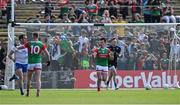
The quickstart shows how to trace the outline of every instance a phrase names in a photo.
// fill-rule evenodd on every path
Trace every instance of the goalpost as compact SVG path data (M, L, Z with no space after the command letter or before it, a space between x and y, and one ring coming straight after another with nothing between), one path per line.
M180 33L177 32L180 30L176 30L176 26L175 28L170 28L170 34L174 35L173 36L170 46L171 47L170 51L169 60L168 75L171 75L172 72L170 71L174 70L174 74L176 77L177 79L177 75L176 71L177 73L177 68L179 68L180 64ZM171 87L179 88L179 82L174 83L176 84L170 85L168 83L169 87Z
M53 59L53 60L57 60L59 63L63 62L61 58L65 55L67 54L65 53L61 54L63 53L58 49L57 48L55 53L53 49L52 51L52 47L55 48L54 44L56 40L56 36L60 36L61 40L67 39L71 39L79 37L77 33L75 36L74 32L80 33L81 29L83 29L90 33L88 33L87 37L91 38L95 38L106 34L106 36L105 37L110 39L112 36L117 37L117 33L118 29L123 29L125 34L129 37L135 37L131 35L143 35L152 34L152 32L159 32L162 36L164 32L164 34L169 34L164 31L170 32L171 27L172 28L176 29L177 25L180 25L177 23L138 23L118 24L103 24L83 23L13 23L13 25L9 24L8 29L8 52L9 52L15 41L15 33L22 33L26 34L30 39L31 37L32 32L38 32L41 34L42 38L43 41L46 40L46 42L50 48L49 49L50 52ZM13 75L14 71L14 66L13 62L9 61L9 59L7 59L6 71L5 76L5 85L7 85L10 89L14 89L14 82L9 82L8 79ZM172 55L172 51L169 53L171 53L169 59L169 69L167 74L170 75L176 75L176 70L177 63L171 63L173 59L179 60L179 55L175 57L173 56ZM179 39L178 35L174 33L172 42L171 43L176 39L180 40ZM171 69L172 66L174 66L174 70ZM56 81L54 82L53 80L55 88ZM141 39L139 36L139 41L141 41ZM175 43L178 44L179 42Z
M14 37L15 37L14 26L15 22L14 24L15 19L14 21L15 18L14 13L15 12L14 9L15 1L13 0L11 0L11 23L8 24L8 43L7 50L7 54L9 54L12 47L13 45L14 47L14 40L15 42ZM13 75L15 71L14 70L14 62L12 61L7 57L6 60L6 65L5 72L4 83L7 87L8 85L8 89L15 89L15 83L14 81L10 82L9 83L9 78Z

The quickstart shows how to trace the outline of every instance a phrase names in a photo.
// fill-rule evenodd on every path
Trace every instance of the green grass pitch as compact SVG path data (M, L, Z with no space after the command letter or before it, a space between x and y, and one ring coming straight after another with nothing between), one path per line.
M168 90L162 89L154 89L150 90L140 89L121 89L114 91L116 90L103 90L99 92L95 90L89 90L83 89L85 90L73 89L65 89L67 90L61 89L43 89L42 88L40 97L36 97L35 94L35 90L31 90L30 95L29 97L23 96L21 96L19 90L0 90L0 104L180 104L180 90L178 89L166 89Z

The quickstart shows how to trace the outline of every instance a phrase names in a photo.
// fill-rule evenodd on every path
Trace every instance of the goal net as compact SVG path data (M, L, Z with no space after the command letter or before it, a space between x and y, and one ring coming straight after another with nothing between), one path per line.
M39 40L46 44L49 51L52 59L50 67L43 65L42 80L42 87L45 88L67 88L65 87L74 88L74 70L95 70L95 61L92 56L92 50L94 47L98 47L98 39L101 37L105 37L107 40L107 46L111 44L111 39L116 37L116 45L120 47L122 51L118 54L117 63L117 70L131 70L135 71L142 70L150 71L158 70L167 71L169 75L176 75L176 71L180 69L180 44L179 40L180 34L178 33L180 29L180 25L175 23L170 24L166 23L148 23L123 24L119 23L109 24L71 23L16 23L14 28L14 32L12 32L12 27L8 27L8 35L9 39L8 42L9 46L8 50L10 50L13 44L18 42L18 36L22 34L27 34L28 40L32 40L32 33L38 32L40 36ZM14 67L12 63L7 68L5 77L6 82L12 76ZM43 64L47 61L47 55L43 55Z

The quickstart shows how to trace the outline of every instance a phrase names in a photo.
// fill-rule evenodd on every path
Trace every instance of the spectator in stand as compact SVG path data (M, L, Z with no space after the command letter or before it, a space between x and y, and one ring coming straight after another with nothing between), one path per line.
M117 29L116 30L118 34L120 37L124 37L125 35L125 30L124 26L119 26L115 28ZM121 24L119 23L123 24L127 23L127 22L123 20L122 14L118 14L117 17L117 22L115 23Z
M79 43L79 48L78 52L81 53L82 51L83 44L85 43L89 44L89 39L87 37L88 34L86 30L82 29L81 32L81 36L80 36L78 41Z
M74 5L72 5L72 9L74 12L76 16L76 19L79 19L81 15L82 13L83 15L84 10L80 8L78 8Z
M118 65L118 69L121 70L126 70L127 68L127 62L128 58L127 60L128 56L128 48L127 50L128 45L126 44L125 37L119 37L118 40L119 38L118 42L118 46L121 48L121 52L119 56Z
M132 37L131 41L128 47L129 54L130 53L131 53L135 54L138 50L139 49L139 45L138 41L136 37Z
M141 32L138 36L138 41L139 39L140 45L142 50L147 50L148 51L150 47L149 40L148 42L149 39L147 35Z
M67 13L64 13L62 19L61 18L60 23L71 23L71 20L69 18ZM63 26L64 30L64 33L67 33L71 28L71 26Z
M34 23L41 23L41 18L40 20L41 16L40 14L37 14L33 22Z
M37 32L39 32L41 27L39 26L34 26L32 27L26 27L26 34L28 38L28 42L29 40L33 40L32 35L32 33ZM37 14L35 18L33 17L28 18L26 21L26 23L41 23L40 16L41 18L40 14Z
M118 12L116 11L118 11L116 3L116 0L109 0L108 4L110 16L114 16L117 17Z
M169 57L170 51L170 41L166 35L164 38L164 44L167 54L168 58Z
M0 13L0 18L1 20L4 16L5 18L6 12L6 8L8 0L0 0L0 9L1 15Z
M45 15L50 15L51 17L51 11L52 13L53 7L51 1L52 0L49 0L45 2Z
M103 17L101 19L101 23L112 23L110 16L110 14L108 10L104 10Z
M18 0L20 4L24 4L25 5L26 4L26 0Z
M10 0L7 2L6 13L7 25L10 21L11 17L11 0Z
M166 0L166 4L163 4L162 15L163 16L161 20L161 21L165 20L167 24L168 23L176 23L176 19L174 15L174 10L170 4L170 0Z
M110 16L112 23L117 23L117 18L116 17L112 15L113 16Z
M160 53L159 52L159 50L161 46L160 47L160 42L157 36L157 33L153 33L154 35L153 34L153 39L152 39L149 41L150 45L149 51L152 52Z
M157 60L157 57L153 56L155 55L151 53L148 53L145 57L143 69L146 70L154 70L154 65Z
M71 20L69 18L67 13L63 14L63 16L61 22L62 23L71 23Z
M165 52L167 52L166 48L164 44L163 38L162 37L158 40L160 40L160 48L159 49L160 55L162 58L162 54Z
M159 23L160 22L161 14L161 10L160 6L161 4L161 0L154 0L152 3L152 9L151 13L152 17L152 23Z
M89 22L92 23L98 23L98 16L97 15L93 15L90 19Z
M136 70L137 69L136 66L136 62L137 56L136 58L137 54L135 53L130 53L129 56L127 63L128 61L128 70Z
M85 2L84 2L86 6L89 4L89 0L85 0Z
M147 4L144 5L144 22L147 23L151 23L152 21L152 15L151 10L152 6L151 8L153 0L147 0Z
M141 6L140 8L141 4L141 0L132 0L131 6L133 6L131 8L132 14L138 13L141 14Z
M89 23L89 18L87 12L83 11L83 12L80 16L78 20L78 23Z
M131 19L130 23L144 23L143 19L142 21L142 16L138 13L134 14L132 17L132 21Z
M91 18L95 13L97 16L98 8L97 4L95 4L94 5L93 0L89 0L89 3L86 8L86 12L88 13L89 18Z
M169 60L167 55L168 54L164 52L160 61L160 69L163 70L168 70Z
M41 18L40 14L37 14L34 20L33 19L33 23L41 23L41 19L39 18ZM34 30L32 31L36 32L39 32L41 27L39 26L34 26ZM32 36L32 35L31 34L31 36ZM28 38L28 40L29 40L29 39Z
M52 23L51 16L48 14L44 16L44 20L45 18L44 23Z
M137 57L136 66L137 70L143 70L144 63L145 57L145 56L147 52L146 50L138 50L137 54L138 52Z
M69 9L68 4L69 4L69 0L57 0L57 3L55 3L59 6L57 7L60 8L60 16L58 17L62 18L65 13L68 13Z
M118 3L120 6L119 5L120 9L120 14L122 14L124 20L126 20L126 17L129 16L128 11L128 7L130 3L130 0L118 0Z
M98 16L102 16L104 11L104 10L108 9L108 0L100 0L98 3L99 8L98 11Z
M81 27L79 26L71 26L71 30L73 35L75 36L79 36L80 34ZM73 15L71 18L70 16L70 21L73 23L77 23L77 21L75 17Z
M112 23L110 16L110 14L108 10L104 10L103 17L101 19L101 23ZM107 34L107 35L103 37L107 37L107 38L111 37L111 27L104 27L105 30Z
M70 7L68 12L68 16L69 18L74 17L76 18L77 17L75 13L75 11L73 7Z
M55 29L54 31L55 27L56 26L46 26L46 27L45 31L49 34L53 36L57 35L56 34ZM46 15L45 18L44 24L45 23L54 23L55 19L54 20L55 16Z

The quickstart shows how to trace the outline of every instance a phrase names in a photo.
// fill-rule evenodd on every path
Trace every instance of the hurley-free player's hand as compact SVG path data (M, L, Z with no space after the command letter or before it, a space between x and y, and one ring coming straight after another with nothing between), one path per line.
M47 61L46 64L48 66L50 66L50 61Z

